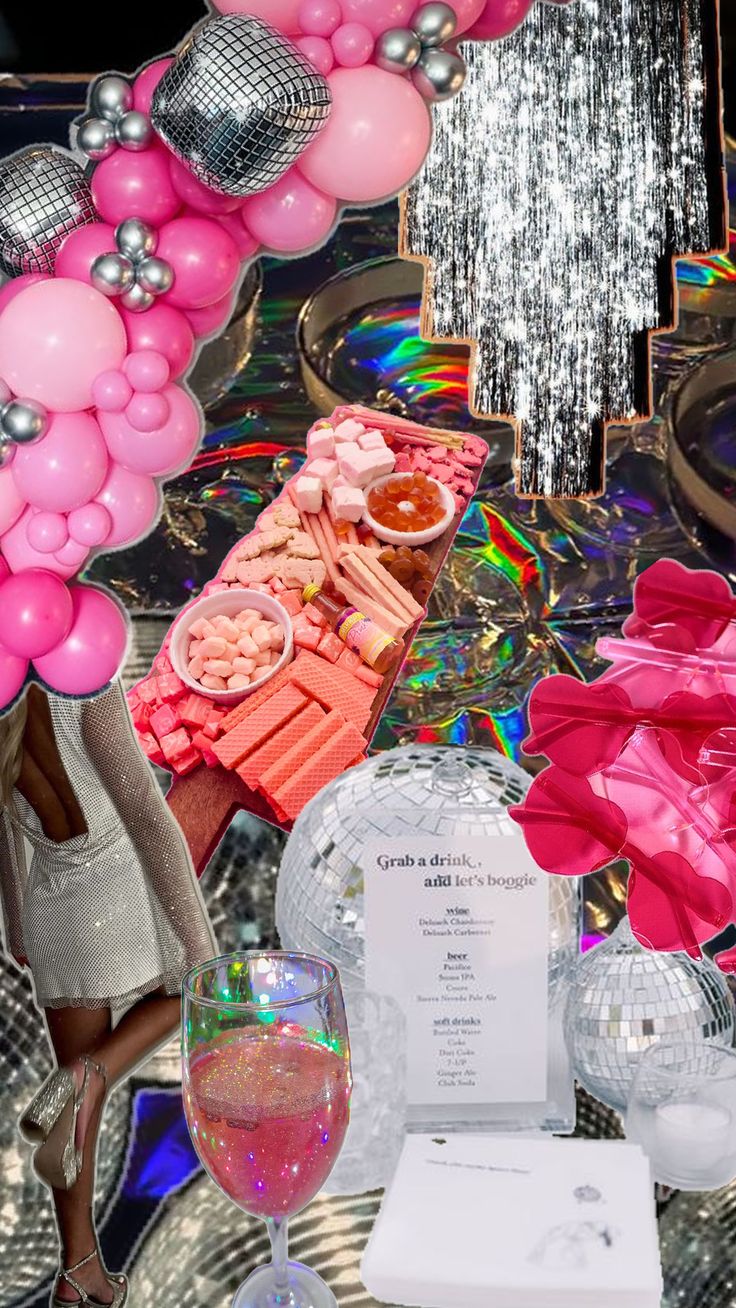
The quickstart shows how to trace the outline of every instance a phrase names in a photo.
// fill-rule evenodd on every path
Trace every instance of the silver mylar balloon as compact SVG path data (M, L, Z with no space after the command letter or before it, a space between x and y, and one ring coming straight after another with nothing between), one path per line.
M98 79L91 88L90 103L93 110L102 117L113 122L132 109L133 103L133 89L129 82L123 77L113 74L108 74Z
M413 31L403 28L393 28L386 31L377 38L374 55L376 64L385 71L400 73L410 70L415 66L422 52L421 40Z
M118 296L134 286L135 279L135 269L130 259L117 252L109 252L96 258L91 267L91 281L93 286L102 293L109 296Z
M155 253L158 241L158 237L155 229L141 219L134 217L130 217L119 224L115 231L115 239L119 252L135 263Z
M76 145L90 160L99 161L109 156L115 148L115 134L113 125L105 119L93 117L86 119L79 124L76 136Z
M7 402L0 412L0 428L4 437L17 444L33 443L44 436L49 424L48 413L43 405L33 399L17 399Z
M0 469L8 466L14 457L16 449L15 445L0 434Z
M56 254L62 242L69 233L97 219L88 182L79 163L67 152L52 147L32 147L9 157L0 164L0 268L9 277L30 273L53 273Z
M125 291L121 297L121 305L132 312L142 312L151 307L155 299L154 295L144 289L142 286L135 282L129 289Z
M195 31L159 82L152 97L151 118L156 131L199 181L220 193L243 197L265 190L276 182L304 151L328 120L332 96L326 80L288 38L260 19L239 14L227 14L211 19Z
M423 51L418 62L411 75L415 87L425 99L435 102L439 102L453 97L462 89L466 75L466 66L463 59L458 55L443 49L429 48Z
M420 39L423 47L428 48L441 46L451 39L454 34L457 23L456 13L451 7L440 0L431 0L431 2L421 5L415 12L410 23L412 29Z
M150 121L144 113L136 110L130 110L121 116L114 125L114 133L115 139L120 146L130 151L137 152L146 149L152 138L153 132Z
M147 292L153 295L160 295L171 289L174 283L174 270L168 262L156 256L145 257L136 267L136 279L137 285Z

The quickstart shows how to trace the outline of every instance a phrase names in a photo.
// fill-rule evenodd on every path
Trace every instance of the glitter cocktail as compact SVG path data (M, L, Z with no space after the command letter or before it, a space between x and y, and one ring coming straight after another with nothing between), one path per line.
M272 1243L272 1263L253 1272L236 1294L233 1308L334 1308L335 1298L315 1272L287 1259L286 1219L304 1207L321 1188L336 1161L348 1124L351 1079L346 1020L337 969L317 957L294 953L253 953L227 955L195 968L185 980L183 1019L183 1087L186 1116L195 1148L212 1179L242 1210L265 1218Z

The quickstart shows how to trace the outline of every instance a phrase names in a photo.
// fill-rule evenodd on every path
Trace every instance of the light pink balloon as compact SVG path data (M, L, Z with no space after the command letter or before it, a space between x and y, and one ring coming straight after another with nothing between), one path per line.
M165 395L158 392L136 392L131 399L125 410L125 417L130 426L140 433L152 433L164 427L170 418L170 406Z
M329 37L338 27L342 19L341 7L337 0L302 0L299 8L298 17L301 30L310 36Z
M3 645L11 653L22 659L33 659L54 649L67 637L71 626L73 613L72 598L63 580L49 570L31 569L8 577L0 587L0 611L3 615Z
M187 311L187 317L197 338L209 337L225 325L230 320L235 308L236 296L229 294L214 304L198 310Z
M474 39L493 40L507 36L523 22L532 8L533 0L487 0L478 18L469 29L468 36Z
M351 22L342 25L334 34L331 39L332 48L335 58L339 65L349 68L359 67L368 62L373 52L375 42L371 31L362 24Z
M107 478L97 498L110 514L111 528L105 543L109 547L132 543L148 534L158 518L161 506L160 495L156 484L151 477L135 473L113 462Z
M24 684L28 671L28 660L14 656L0 645L0 709L6 708L17 696Z
M165 57L153 61L138 74L133 84L133 103L136 110L149 115L153 93L161 78L174 61L172 57Z
M188 310L202 308L214 303L232 290L240 270L240 259L237 247L222 225L213 219L202 217L182 217L165 224L160 230L157 256L168 262L174 270L175 279L171 290L166 293L166 303Z
M33 548L28 538L28 528L35 511L30 505L12 527L0 537L0 547L7 563L14 574L29 568L47 569L64 578L71 577L78 570L76 566L66 566L57 560L55 554L44 553Z
M11 465L0 470L0 536L10 529L23 512L26 506L26 498L19 490L13 477Z
M405 28L409 26L409 20L417 7L416 0L341 0L341 4L344 22L354 21L366 26L375 37L388 29L398 27Z
M330 41L322 37L309 35L295 41L296 46L315 68L325 76L333 69L335 58Z
M173 379L183 374L191 364L195 348L194 333L184 313L170 305L158 302L142 313L133 313L123 309L122 315L127 335L129 350L134 351L151 349L159 352L167 358Z
M70 538L62 548L56 552L54 556L57 562L63 565L74 568L75 571L80 569L86 560L89 554L89 548L88 546Z
M95 496L104 482L108 468L108 454L99 423L88 413L54 414L45 436L38 442L22 446L17 450L11 469L18 489L34 507L55 512L68 511L84 504Z
M114 228L107 223L96 222L77 229L67 236L59 249L55 263L55 276L90 281L92 263L100 256L116 250Z
M10 279L0 289L0 315L7 306L20 292L37 283L50 280L49 276L45 274L26 274Z
M101 503L92 502L71 512L68 516L67 524L70 537L79 544L91 548L99 546L105 542L112 526L112 522L109 512Z
M127 341L123 321L111 302L92 287L80 281L55 277L30 286L15 298L0 316L0 375L17 395L38 400L49 409L65 413L86 409L93 404L92 385L99 372L119 369L127 352Z
M242 203L241 198L221 194L212 190L199 181L175 156L171 155L169 166L172 184L181 201L200 213L210 216L233 211Z
M118 604L105 592L89 586L76 585L70 588L73 610L71 628L65 640L50 653L34 660L35 671L52 690L71 695L90 695L106 686L118 673L126 652L128 637L128 628L125 616Z
M297 34L300 30L297 14L302 0L213 0L215 9L224 14L229 13L247 14L264 19L279 30L287 34Z
M131 352L126 359L123 366L124 375L135 390L148 393L161 390L168 382L170 378L170 369L165 355L158 351L147 349Z
M336 201L313 187L295 168L291 168L270 188L248 199L243 208L243 219L247 228L267 249L287 253L309 249L322 243L335 223L337 210Z
M29 542L32 548L42 553L53 553L61 549L67 542L69 535L66 516L61 513L40 511L34 513L29 520L27 526L27 533Z
M182 204L172 184L169 169L170 154L161 146L153 145L139 153L119 149L98 164L90 182L95 207L103 219L115 225L127 218L135 216L157 227L173 218Z
M134 473L160 476L167 475L188 465L197 449L201 436L201 419L198 407L182 387L170 383L161 393L170 406L169 420L158 429L148 432L138 430L131 425L124 414L105 414L100 416L100 423L111 457L122 467Z
M96 407L104 411L122 411L132 399L133 389L124 372L119 371L101 373L95 380L92 387L93 400Z

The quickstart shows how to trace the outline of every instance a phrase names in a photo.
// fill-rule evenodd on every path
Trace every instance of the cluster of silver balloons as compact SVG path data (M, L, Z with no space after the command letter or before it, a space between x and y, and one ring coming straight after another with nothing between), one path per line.
M155 229L139 218L131 217L120 223L115 231L116 250L97 256L91 267L92 286L109 297L120 297L122 305L133 312L146 311L154 302L155 298L169 290L174 283L174 271L169 263L156 255L158 235Z
M89 103L92 113L81 120L77 128L76 145L91 160L98 161L108 157L117 146L132 151L141 151L147 148L151 140L153 130L148 116L133 107L133 88L130 82L122 76L109 74L95 80L90 91Z
M13 458L16 446L36 442L45 435L49 424L49 416L44 406L33 399L14 398L5 382L0 379L0 467L6 466Z
M455 52L442 48L454 35L457 23L455 10L441 0L432 0L416 9L408 28L393 28L386 31L378 38L375 50L376 63L384 70L397 73L410 72L415 87L424 98L433 101L443 101L456 95L465 83L466 69L464 60Z

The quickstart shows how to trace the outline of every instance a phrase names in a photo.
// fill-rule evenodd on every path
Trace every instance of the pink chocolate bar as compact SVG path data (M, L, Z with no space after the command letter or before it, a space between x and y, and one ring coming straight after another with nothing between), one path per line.
M345 725L345 718L339 711L333 710L319 721L310 731L295 742L288 751L259 776L259 787L267 796L274 795L326 744L337 737L341 727ZM365 742L361 737L362 743L360 749L364 748Z
M370 688L358 682L354 676L336 665L329 665L323 658L303 650L289 668L291 682L306 694L316 699L327 708L340 710L348 722L352 722L359 731L363 730L369 721L375 692Z
M292 719L264 744L247 757L237 769L238 774L247 786L253 789L261 776L298 741L327 716L321 706L312 702Z
M295 685L286 685L236 726L213 744L213 750L224 767L232 769L238 766L248 754L268 739L270 735L281 727L307 704L307 698Z
M319 749L277 792L274 797L276 805L291 819L296 818L306 804L322 787L335 778L361 754L365 746L365 741L358 730L350 723L345 723L332 738Z

